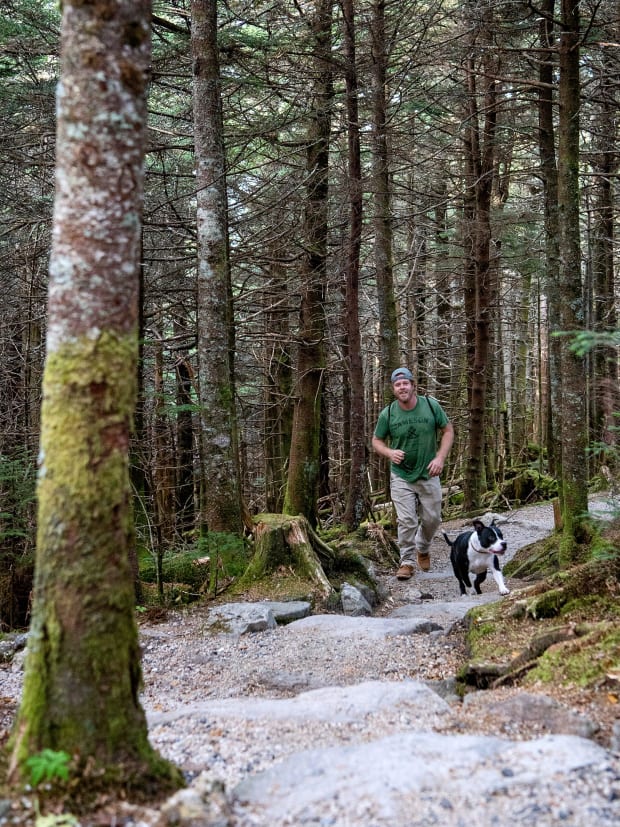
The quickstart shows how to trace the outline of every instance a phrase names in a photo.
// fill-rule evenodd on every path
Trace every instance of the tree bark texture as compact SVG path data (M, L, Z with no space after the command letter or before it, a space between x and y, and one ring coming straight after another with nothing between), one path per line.
M217 0L192 0L192 54L194 97L194 129L197 199L198 270L197 298L199 391L201 411L202 467L202 521L212 530L241 533L243 526L237 427L234 392L234 352L235 342L228 247L226 173L217 33Z
M592 327L600 333L608 333L617 329L618 321L615 297L616 282L614 268L614 248L617 243L614 216L614 182L620 161L616 138L620 93L613 79L617 78L618 60L617 49L606 49L602 51L601 62L594 67L598 100L597 129L593 141L592 165L595 176L593 181L592 252ZM593 427L591 432L595 441L605 447L600 460L618 465L616 456L618 442L616 413L620 407L620 392L618 384L618 355L615 347L597 347L593 355ZM615 19L610 23L606 40L617 43L620 36L620 4L615 0Z
M374 254L377 301L379 347L378 351L379 389L383 404L389 404L392 400L392 390L389 378L393 369L401 364L397 307L395 293L393 251L393 231L391 209L391 197L387 111L388 82L387 78L388 48L386 29L386 0L373 0L370 34L371 39L372 133L371 186L373 201ZM389 492L390 464L380 457L379 464L383 487Z
M386 405L392 399L389 377L393 369L400 364L400 355L397 314L394 285L392 246L392 226L389 169L387 109L387 71L386 0L374 0L372 8L371 36L372 50L372 185L374 204L373 222L379 335L379 367Z
M12 740L11 777L18 778L28 756L44 748L67 751L81 768L89 761L105 771L98 782L129 786L159 777L173 779L172 769L149 746L145 717L138 696L141 674L129 550L133 542L128 460L130 428L136 397L138 279L146 108L145 95L150 57L150 2L123 2L64 3L61 45L61 80L58 90L56 193L49 288L49 315L38 487L38 526L35 589L23 694Z
M564 333L582 329L586 319L582 277L579 219L579 108L580 104L579 43L580 34L579 7L577 0L562 0L562 17L564 28L560 38L559 120L558 171L558 204L560 239L560 274L561 286L560 301L561 329ZM561 407L562 463L562 503L564 564L570 562L584 530L583 520L588 511L587 488L587 460L586 451L588 438L585 361L570 350L570 340L563 335L561 349L562 401Z
M344 522L352 530L358 527L367 513L366 452L364 386L359 315L359 279L362 226L362 190L356 49L355 10L353 0L342 0L345 50L345 75L347 106L348 136L349 232L346 261L345 327L350 407L349 429L350 447L349 483L345 508Z
M560 264L558 200L558 174L555 143L554 108L554 24L555 0L543 0L541 7L542 15L539 25L540 44L543 50L539 73L540 85L538 99L539 146L540 164L544 193L545 247L545 268L544 291L547 299L549 328L552 333L561 330L560 313ZM562 391L561 348L560 340L553 336L549 340L549 383L546 443L551 471L561 477L561 423L560 418Z
M302 294L300 314L296 397L294 407L288 482L284 505L284 513L304 515L314 528L317 520L317 504L320 475L320 432L325 363L324 343L325 327L324 305L326 278L329 140L330 134L332 97L331 40L332 0L317 0L312 20L312 35L314 43L314 77L313 100L307 137L306 174L306 204L304 222L304 233L306 248L302 272Z
M490 303L494 292L491 281L495 272L490 261L491 230L490 217L495 158L495 136L497 117L496 60L490 51L490 36L493 11L489 9L483 21L478 21L472 32L471 52L467 58L466 73L468 109L466 115L468 124L465 135L466 180L467 186L465 197L465 297L468 368L469 421L468 450L464 484L465 510L477 509L484 482L485 412L490 330ZM480 114L476 79L479 72L483 78L484 88L481 94L484 112ZM476 65L476 49L485 45L480 70Z

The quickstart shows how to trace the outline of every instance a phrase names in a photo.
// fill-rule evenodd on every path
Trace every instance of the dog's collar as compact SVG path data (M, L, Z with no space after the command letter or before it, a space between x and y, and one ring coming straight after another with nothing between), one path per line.
M491 550L483 547L480 542L476 531L474 531L470 537L469 544L473 551L480 553L492 554L495 553Z

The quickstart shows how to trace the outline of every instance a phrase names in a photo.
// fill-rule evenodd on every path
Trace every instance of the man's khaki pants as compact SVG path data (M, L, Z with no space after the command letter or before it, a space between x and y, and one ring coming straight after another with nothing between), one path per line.
M417 553L426 554L433 538L441 522L441 512L442 496L440 478L436 477L411 483L392 473L390 480L391 498L397 513L398 543L400 550L400 564L416 565Z

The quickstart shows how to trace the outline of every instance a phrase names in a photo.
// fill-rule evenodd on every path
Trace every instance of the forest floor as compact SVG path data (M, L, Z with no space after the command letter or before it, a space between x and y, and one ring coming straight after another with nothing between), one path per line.
M539 587L533 579L506 578L511 594L501 599L492 576L487 577L481 596L461 596L449 562L449 548L440 533L433 543L431 571L417 572L410 581L396 581L393 569L377 572L385 597L372 618L316 615L274 630L238 636L206 633L209 604L195 605L140 624L144 678L142 702L148 716L150 740L160 753L182 768L189 782L201 776L229 791L303 751L359 743L420 728L444 735L468 733L523 742L553 732L579 734L609 750L620 750L618 719L620 692L620 647L589 653L593 659L603 658L606 665L598 679L587 681L536 678L532 664L505 684L481 691L467 687L465 701L456 695L455 677L471 657L471 626L480 626L479 649L489 661L517 660L535 638L580 625L609 628L609 606L589 603L587 616L534 618L523 611ZM225 817L204 815L197 821L178 821L161 805L135 806L111 800L80 822L85 827L163 827L173 823L242 827L267 824L253 813ZM507 560L531 556L554 531L552 504L544 503L496 515L508 544ZM21 689L21 670L0 663L0 744L6 741ZM0 824L34 825L34 814L28 811L28 796L2 806L0 791ZM430 626L419 634L377 633L378 623L406 623L408 618L428 619ZM412 701L398 696L421 682L434 690ZM574 640L557 639L565 666L578 647ZM452 538L468 525L466 519L446 521L442 527ZM609 521L609 504L601 498L590 506ZM350 821L358 827L382 825L381 819ZM608 583L613 604L618 605L618 581ZM363 692L361 697L341 696L346 689ZM371 695L379 685L382 697ZM315 699L321 710L312 711Z

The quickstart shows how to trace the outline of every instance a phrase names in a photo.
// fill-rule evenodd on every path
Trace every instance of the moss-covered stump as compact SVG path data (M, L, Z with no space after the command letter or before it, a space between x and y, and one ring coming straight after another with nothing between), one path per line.
M279 581L278 592L287 591L282 581L289 580L291 588L287 592L289 597L308 596L309 591L321 601L328 601L334 593L322 563L329 567L335 563L336 553L319 538L303 516L262 513L254 519L254 554L245 572L236 585L235 591L256 587L260 583L273 580L275 576Z

